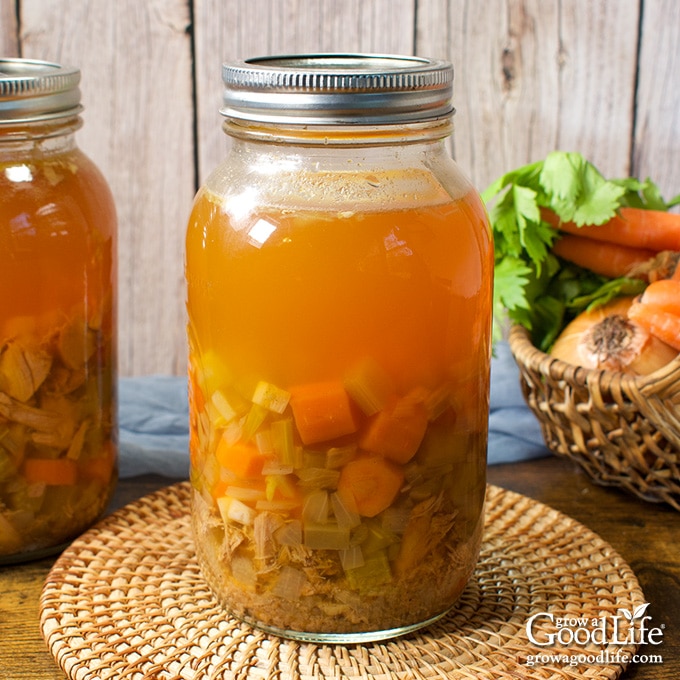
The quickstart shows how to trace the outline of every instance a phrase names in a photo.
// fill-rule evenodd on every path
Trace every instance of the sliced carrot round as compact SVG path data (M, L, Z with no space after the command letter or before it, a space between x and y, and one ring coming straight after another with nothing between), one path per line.
M338 493L342 494L349 493L354 498L357 510L360 515L368 517L374 517L392 504L403 484L404 476L402 468L379 456L365 456L354 459L346 464L342 469L338 484Z

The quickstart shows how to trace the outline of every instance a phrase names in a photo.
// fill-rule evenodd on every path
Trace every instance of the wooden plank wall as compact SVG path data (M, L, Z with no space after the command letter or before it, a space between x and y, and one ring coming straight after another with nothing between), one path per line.
M680 2L671 0L0 0L0 47L5 56L21 56L74 64L81 67L85 125L78 136L81 147L98 163L112 186L119 212L120 312L120 370L122 375L181 374L185 368L183 261L183 234L194 191L226 151L218 110L221 96L221 63L226 60L264 54L309 51L363 51L414 54L451 59L455 68L455 128L453 155L480 189L506 170L540 158L553 149L580 150L609 176L651 176L659 182L668 198L680 190Z

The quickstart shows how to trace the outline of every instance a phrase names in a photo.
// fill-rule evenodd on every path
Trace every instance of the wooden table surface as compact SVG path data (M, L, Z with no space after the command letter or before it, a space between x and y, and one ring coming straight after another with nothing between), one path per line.
M573 462L552 457L535 461L494 466L489 469L488 482L538 500L568 515L588 527L616 549L636 573L649 605L647 612L652 618L653 626L663 628L663 642L660 646L639 649L639 653L662 655L663 663L639 663L632 665L622 677L626 679L680 680L680 513L668 507L644 502L622 491L596 486ZM53 660L42 639L38 621L38 603L43 583L54 561L50 558L22 565L0 567L0 680L65 680L65 676ZM178 481L154 476L121 480L111 509L123 506L146 494Z

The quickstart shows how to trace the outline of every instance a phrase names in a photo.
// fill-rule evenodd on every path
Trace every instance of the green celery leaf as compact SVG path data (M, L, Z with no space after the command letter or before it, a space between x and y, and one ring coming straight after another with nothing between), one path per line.
M595 290L589 293L572 297L567 304L573 310L578 310L579 313L585 310L592 310L611 301L620 296L633 296L638 295L644 291L646 284L644 280L623 277L615 279L607 280Z
M494 296L509 310L528 308L529 304L525 292L532 270L518 257L506 256L496 264L494 275Z
M492 199L502 192L506 188L510 186L517 185L532 187L539 190L540 186L538 179L544 161L539 161L523 166L519 167L505 174L494 182L481 193L482 200L487 204L491 203Z
M580 198L581 190L581 179L583 160L579 154L566 152L551 152L546 156L540 176L540 183L546 193L552 197L555 207L559 206L560 211L556 210L557 214L565 221L570 221L572 217L569 213L571 206L577 204Z
M537 347L546 353L554 342L564 325L565 310L565 306L564 302L557 298L545 294L536 300L534 306L534 326L532 338Z

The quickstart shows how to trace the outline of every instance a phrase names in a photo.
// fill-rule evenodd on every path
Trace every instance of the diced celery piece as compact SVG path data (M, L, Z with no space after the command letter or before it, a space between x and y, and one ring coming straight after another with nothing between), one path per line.
M291 499L296 497L294 482L293 484L292 478L284 474L268 474L265 479L266 489L266 499L270 501L273 500L277 491L286 498Z
M366 359L351 370L345 377L344 382L345 388L354 401L368 417L380 411L385 407L394 391L391 379L383 369L373 359Z
M254 403L276 413L281 414L285 411L291 397L290 393L270 383L261 380L257 385L253 394L252 401Z
M346 571L347 578L351 588L361 591L365 591L385 584L391 582L392 576L389 562L385 553L381 551L365 557L364 565Z
M326 455L326 467L333 469L338 469L343 467L344 465L355 457L357 452L357 447L354 445L350 445L346 446L329 448Z
M275 420L271 425L270 430L272 441L272 447L274 452L278 457L281 463L285 465L294 466L296 457L295 453L294 432L293 420L289 418Z
M293 546L299 546L302 542L302 523L298 520L292 520L287 522L274 533L275 538L280 545Z
M283 566L272 589L273 594L288 600L297 601L300 597L302 590L307 583L307 579L305 575L301 570L288 566Z
M348 527L340 527L337 523L329 522L324 524L305 521L303 526L304 544L308 548L313 549L346 550L350 548L350 535Z
M364 555L367 555L381 551L393 544L399 542L399 538L394 534L387 530L376 521L364 522L368 529L368 535L361 545Z
M340 471L323 468L303 468L297 471L301 486L305 488L326 489L332 489L336 488L340 477Z
M328 520L329 510L329 497L327 492L323 490L310 492L305 498L302 514L305 522L319 523L323 523Z
M266 408L257 404L253 404L244 419L241 430L243 440L247 442L250 441L265 420L268 412Z
M365 562L362 550L359 546L352 546L348 549L339 551L340 560L343 568L346 571L352 569L356 569L363 566Z
M222 426L225 424L230 422L237 417L238 413L221 390L216 390L211 397L211 403L214 407L222 420L222 424L216 426Z
M243 525L252 525L256 514L255 510L239 500L228 496L224 496L217 499L217 505L225 525L232 521L236 522Z
M346 527L351 529L357 526L361 523L361 518L357 511L352 509L351 505L345 503L343 499L338 493L335 492L330 495L331 505L334 516L339 526Z

